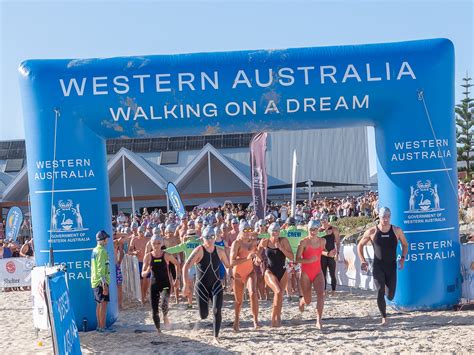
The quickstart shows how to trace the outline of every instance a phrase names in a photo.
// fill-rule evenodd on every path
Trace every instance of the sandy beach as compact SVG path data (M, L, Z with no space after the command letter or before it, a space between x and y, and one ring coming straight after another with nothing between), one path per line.
M285 300L282 313L283 327L276 329L270 327L270 317L271 301L261 301L259 313L262 325L261 329L253 330L249 303L245 302L241 317L241 331L237 333L232 331L233 311L233 300L231 295L226 295L223 313L223 322L219 344L214 344L212 336L212 318L203 321L199 321L196 307L186 311L184 304L171 306L170 315L172 329L163 331L162 335L156 335L148 303L144 307L134 304L128 304L113 327L118 332L110 334L101 334L94 332L80 333L81 345L84 353L104 352L109 353L237 353L260 352L271 353L298 352L474 352L474 311L397 312L389 310L390 325L381 328L374 292L344 288L334 296L328 297L325 307L323 331L316 330L314 304L310 305L303 314L299 312L295 298L292 302ZM41 331L37 336L33 327L30 292L3 292L0 297L0 353L52 353L52 342L47 332Z

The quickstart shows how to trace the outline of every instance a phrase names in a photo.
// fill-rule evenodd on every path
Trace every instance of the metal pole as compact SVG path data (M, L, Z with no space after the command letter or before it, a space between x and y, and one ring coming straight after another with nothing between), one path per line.
M212 184L211 167L211 161L210 152L208 152L208 167L209 183L209 193L212 194Z
M124 197L127 197L126 180L126 175L125 162L125 158L126 157L122 156L122 162L123 178L123 183Z
M54 266L54 258L52 238L53 220L54 216L53 215L54 200L55 178L55 164L53 163L52 180L51 201L51 205L50 207L51 211L50 226L49 247L50 245L49 252L49 266ZM57 122L60 115L60 110L56 108L54 109L55 115L54 137L53 152L53 162L56 162L57 127Z
M296 150L294 150L293 157L292 177L292 198L291 203L292 201L291 208L291 216L293 217L295 216L296 204L296 173L297 161Z

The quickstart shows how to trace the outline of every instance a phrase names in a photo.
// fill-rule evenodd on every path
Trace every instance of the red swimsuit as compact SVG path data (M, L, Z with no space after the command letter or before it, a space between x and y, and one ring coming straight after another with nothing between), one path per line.
M314 248L310 246L306 246L301 256L305 259L309 259L315 255L318 259L312 263L302 263L301 265L302 271L307 275L312 283L316 277L321 271L321 254L324 248Z

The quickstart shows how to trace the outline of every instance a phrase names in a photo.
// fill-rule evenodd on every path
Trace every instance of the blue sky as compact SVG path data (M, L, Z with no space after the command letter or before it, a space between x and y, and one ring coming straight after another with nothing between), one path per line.
M446 1L273 1L167 1L12 1L0 0L0 140L24 139L24 131L17 74L17 66L23 59L108 57L158 54L300 47L391 42L418 39L441 37L449 38L454 44L456 52L456 101L462 98L461 81L467 70L472 74L474 67L474 5L472 0ZM370 148L371 173L375 172L375 157L373 144Z

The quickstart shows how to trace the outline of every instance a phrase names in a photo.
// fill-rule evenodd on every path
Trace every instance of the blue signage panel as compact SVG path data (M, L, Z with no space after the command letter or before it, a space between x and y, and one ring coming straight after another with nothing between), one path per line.
M66 281L66 274L62 270L47 276L50 310L51 327L54 338L54 346L56 354L81 354L80 342L77 325L75 319L73 307L70 301L69 292Z
M430 309L451 307L460 299L460 248L458 236L456 154L454 111L454 47L448 39L427 40L367 45L235 52L71 60L27 60L19 67L25 119L29 180L37 252L35 256L39 266L47 263L49 244L53 245L57 262L71 263L68 278L73 298L77 319L95 319L92 293L90 289L90 251L95 245L94 234L102 229L111 234L111 214L106 162L105 138L198 135L370 125L375 126L380 203L392 210L392 223L401 227L409 241L409 252L404 270L399 271L394 306L405 309ZM116 291L113 279L108 315L110 324L117 318ZM55 120L57 111L57 156L53 157ZM51 204L52 181L56 191Z

